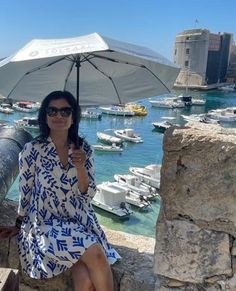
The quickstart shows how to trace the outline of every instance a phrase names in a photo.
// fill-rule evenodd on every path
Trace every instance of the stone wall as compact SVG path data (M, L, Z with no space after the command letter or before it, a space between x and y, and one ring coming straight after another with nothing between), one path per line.
M156 278L153 272L153 255L155 242L154 238L143 237L110 230L103 227L107 236L109 241L114 245L122 257L122 260L112 266L113 276L114 274L115 291L154 291ZM20 272L20 291L29 291L33 290L48 291L68 291L72 290L72 285L70 277L70 273L69 271L50 280L39 280L31 279ZM20 268L16 237L11 239L0 239L0 267L9 268L20 269ZM0 226L5 225L14 225L16 216L16 203L9 200L5 200L0 205Z
M154 272L159 275L159 281L156 285L156 290L166 291L171 290L205 290L209 291L222 290L236 290L236 256L235 242L236 230L236 130L224 129L216 125L210 125L198 123L192 123L188 128L173 128L166 131L163 144L164 154L161 173L161 185L160 194L162 198L161 210L157 223L157 230L154 260Z

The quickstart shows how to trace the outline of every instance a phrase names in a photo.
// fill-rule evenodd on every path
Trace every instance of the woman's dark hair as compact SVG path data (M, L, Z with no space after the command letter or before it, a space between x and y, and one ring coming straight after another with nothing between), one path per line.
M38 115L38 120L40 133L37 139L42 142L43 141L48 138L50 131L50 130L47 123L47 115L46 110L48 107L50 102L54 100L62 99L66 100L73 110L72 114L72 118L73 122L68 132L68 138L73 142L79 147L82 144L83 140L78 134L78 126L80 121L81 115L81 109L73 95L70 92L66 91L53 91L45 97L41 104Z

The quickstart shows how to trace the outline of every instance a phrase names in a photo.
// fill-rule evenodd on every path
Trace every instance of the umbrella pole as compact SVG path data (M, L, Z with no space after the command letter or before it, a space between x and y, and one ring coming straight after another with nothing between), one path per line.
M79 111L79 85L80 77L79 79L80 75L80 57L79 54L76 58L76 70L77 74L76 85L76 94L77 108ZM80 148L81 144L80 145L80 140L77 134L77 148ZM77 132L79 135L79 122L77 122Z
M80 77L79 79L80 75L80 56L77 56L76 61L77 76L76 87L76 92L77 106L79 105L79 83L80 79L79 81Z

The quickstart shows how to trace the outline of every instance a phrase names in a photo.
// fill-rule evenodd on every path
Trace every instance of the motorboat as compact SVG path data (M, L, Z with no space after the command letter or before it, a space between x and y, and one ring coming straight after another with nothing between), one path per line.
M120 106L112 105L114 106L100 107L99 107L102 113L114 115L121 116L134 116L135 114L134 112L129 109L124 108L126 107Z
M184 120L189 121L199 122L204 123L215 124L219 124L219 121L215 119L213 119L207 116L207 114L192 114L188 116L186 115L181 115Z
M17 127L21 127L29 129L37 129L39 128L38 119L37 117L23 117L22 119L16 120L13 122L15 123Z
M125 129L114 130L114 134L118 137L126 141L137 143L142 143L143 141L143 139L136 133L135 133L133 129L129 128Z
M164 133L166 130L167 129L174 126L179 126L175 124L174 124L167 120L163 120L165 121L156 122L152 122L153 127L154 125L155 130L159 132Z
M219 87L218 89L224 91L236 91L236 84L230 84L228 85Z
M10 114L14 112L14 108L13 110L10 105L11 104L4 103L0 104L0 111L1 113Z
M201 106L199 105L204 105L206 104L206 100L205 100L198 98L193 98L192 96L188 96L180 95L178 96L178 100L179 100L185 103L186 106L190 106L192 105L197 106L195 105Z
M126 194L127 194L125 190L110 183L104 182L98 185L97 186L97 190L95 195L92 200L92 204L97 207L115 215L121 218L127 218L133 213L130 207L126 201Z
M177 108L183 108L185 107L185 103L177 100L176 98L165 98L167 99L157 100L149 100L150 103L153 107L168 108L172 109Z
M27 101L19 101L15 103L12 106L15 110L25 112L29 112L29 113L33 112L37 112L40 106L40 103L39 102L35 103L37 102Z
M94 144L96 145L92 145L92 147L95 151L110 152L116 153L120 153L124 150L121 147L116 145L117 144L108 145L98 144Z
M206 104L206 100L201 99L197 98L192 98L192 105L195 106L201 106Z
M102 116L102 114L103 113L94 111L92 110L88 109L81 112L81 118L83 118L95 120L101 120Z
M114 176L114 180L120 184L127 187L132 190L137 192L146 200L152 200L157 198L160 199L159 193L158 192L156 188L146 184L142 182L140 178L134 175L128 174L115 174Z
M220 122L236 122L236 107L229 107L224 109L220 109L210 110L206 115L212 119L218 120Z
M126 192L125 198L126 202L127 203L140 209L146 209L149 205L150 207L150 202L142 195L141 195L137 192L124 185L119 184L121 183L115 182L111 182L107 181L109 182L103 182L103 185L106 185L110 187L115 188L121 189L121 190Z
M123 143L123 140L122 139L115 136L110 135L102 132L97 132L97 136L100 141L104 143L110 144L110 145L114 144L119 145Z
M160 175L161 165L157 164L151 164L144 167L129 167L129 171L134 175L140 178L141 181L149 185L158 189L160 188Z
M125 108L134 112L135 114L135 115L139 116L143 116L147 115L148 112L146 106L140 105L141 104L131 103L127 103L126 105L125 103Z

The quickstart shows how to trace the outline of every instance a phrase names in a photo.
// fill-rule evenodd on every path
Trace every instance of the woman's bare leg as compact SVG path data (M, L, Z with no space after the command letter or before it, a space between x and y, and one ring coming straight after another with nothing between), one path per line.
M91 279L96 291L112 291L114 290L113 285L113 278L111 269L106 257L102 248L99 244L95 244L91 246L90 246L81 257L81 261L84 262L88 270Z
M89 272L86 266L82 261L78 261L72 268L72 277L74 289L74 291L95 291L93 284L89 275Z

